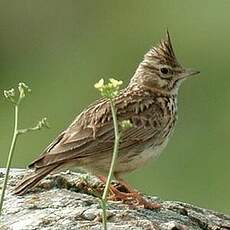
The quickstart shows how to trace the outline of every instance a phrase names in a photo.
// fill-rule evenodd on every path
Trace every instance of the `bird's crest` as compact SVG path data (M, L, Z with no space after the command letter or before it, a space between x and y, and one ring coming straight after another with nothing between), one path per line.
M159 63L164 64L170 63L172 65L178 65L178 63L173 49L169 33L167 29L166 34L166 38L161 40L159 44L151 49L150 50L146 55L147 58L153 58L159 61Z

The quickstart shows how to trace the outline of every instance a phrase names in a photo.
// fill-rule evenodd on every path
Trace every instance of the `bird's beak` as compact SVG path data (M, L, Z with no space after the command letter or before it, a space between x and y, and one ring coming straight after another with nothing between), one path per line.
M184 71L180 74L179 78L182 79L195 75L199 74L201 72L193 69L184 69Z

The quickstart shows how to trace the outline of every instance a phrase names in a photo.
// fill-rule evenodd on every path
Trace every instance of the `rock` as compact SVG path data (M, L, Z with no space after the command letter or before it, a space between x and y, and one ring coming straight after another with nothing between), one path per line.
M97 230L102 229L100 204L96 194L100 194L103 188L96 177L78 173L71 172L58 174L45 178L33 191L22 196L13 195L12 191L14 187L23 176L27 170L12 169L10 173L10 177L6 194L2 216L0 218L0 230L6 230L10 229L15 230L64 230L87 229ZM171 201L163 201L155 197L146 197L146 199L161 203L161 208L157 210L150 210L139 207L132 207L126 204L119 202L109 202L108 209L108 229L121 230L153 229L172 230L197 230L201 229L214 230L226 230L230 229L230 216L229 216L181 202ZM0 169L0 186L3 181L4 169Z

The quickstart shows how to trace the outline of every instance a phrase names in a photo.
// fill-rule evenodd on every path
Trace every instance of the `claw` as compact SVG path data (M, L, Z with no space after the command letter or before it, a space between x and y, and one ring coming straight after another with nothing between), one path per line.
M119 184L115 185L110 185L109 192L110 190L110 195L108 198L108 200L118 201L122 201L127 204L131 205L135 207L141 206L147 209L158 209L162 206L160 204L156 203L154 203L143 198L143 196L138 192L137 192L130 188L130 186L125 182L123 180L119 180ZM105 184L106 178L102 176L98 176L100 180Z

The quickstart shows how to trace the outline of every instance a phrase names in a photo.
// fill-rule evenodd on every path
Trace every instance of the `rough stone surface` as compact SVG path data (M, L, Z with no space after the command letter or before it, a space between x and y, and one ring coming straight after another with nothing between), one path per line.
M64 230L87 229L98 230L102 229L99 199L95 196L103 189L99 182L95 177L72 172L56 174L48 177L33 191L23 196L16 196L12 194L12 189L21 178L26 171L17 169L12 169L4 205L4 209L0 221L0 230L41 230ZM162 207L158 210L151 210L133 207L119 202L109 202L108 211L108 228L116 230L134 230L140 229L185 230L201 229L214 230L226 230L230 229L230 216L229 216L181 202L169 201L163 201L155 197L145 197L150 200L159 202ZM4 168L0 172L0 187L3 181Z

